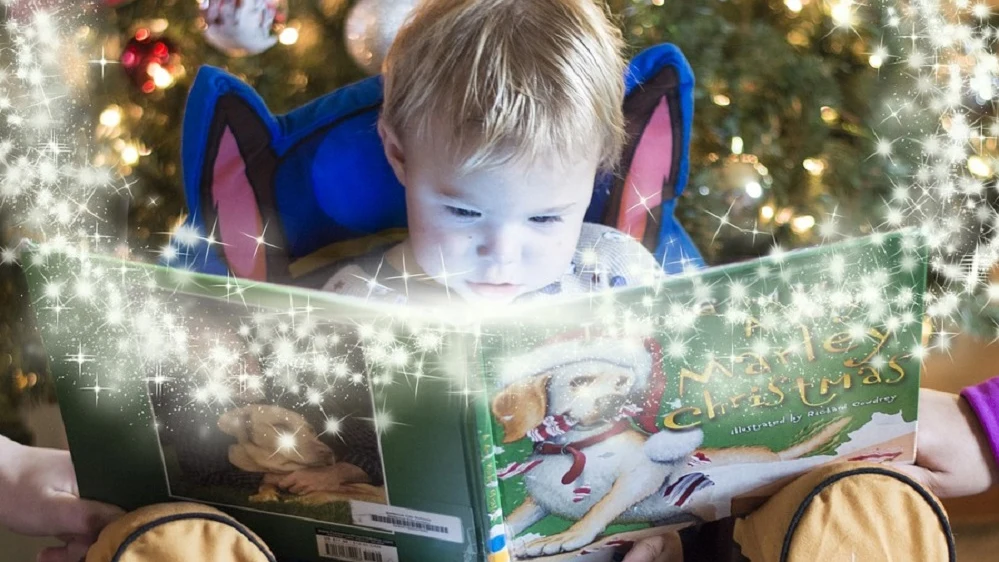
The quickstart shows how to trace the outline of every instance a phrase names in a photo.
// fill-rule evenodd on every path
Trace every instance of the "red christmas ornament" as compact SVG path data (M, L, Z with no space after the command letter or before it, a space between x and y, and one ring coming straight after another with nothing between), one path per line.
M172 42L164 38L154 38L148 29L142 28L136 32L134 37L127 43L121 54L120 61L124 70L135 85L145 93L152 93L157 87L164 88L172 84L179 67L176 50Z

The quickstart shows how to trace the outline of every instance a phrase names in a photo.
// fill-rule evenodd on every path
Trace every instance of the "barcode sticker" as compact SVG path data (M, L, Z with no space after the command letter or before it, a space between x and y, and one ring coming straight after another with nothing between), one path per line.
M317 535L318 550L321 557L346 562L399 562L397 550L393 543L369 539L362 537L354 537L337 533L325 532L320 531Z
M464 536L460 519L456 517L422 512L378 504L352 501L351 506L353 524L397 532L434 538L460 544L464 542Z

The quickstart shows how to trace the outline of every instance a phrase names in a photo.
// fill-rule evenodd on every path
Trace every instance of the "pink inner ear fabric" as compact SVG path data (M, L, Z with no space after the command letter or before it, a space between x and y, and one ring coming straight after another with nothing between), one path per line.
M246 174L246 166L231 129L227 126L221 139L217 157L214 164L212 193L218 219L218 232L226 260L233 274L239 277L264 281L266 276L265 248L257 248L256 238L263 235L262 220L254 192Z
M673 150L672 121L666 98L662 97L659 102L643 132L635 151L624 185L616 227L640 240L644 237L650 210L662 204L662 195L664 184L669 178L672 170Z

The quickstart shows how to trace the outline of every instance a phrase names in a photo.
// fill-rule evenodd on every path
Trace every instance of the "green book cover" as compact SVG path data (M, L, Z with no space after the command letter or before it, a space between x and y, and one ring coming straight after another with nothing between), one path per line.
M23 259L35 310L50 360L82 496L130 508L168 501L198 501L223 509L253 529L283 561L483 560L481 463L467 381L455 379L442 360L447 349L464 345L466 332L443 320L407 315L395 307L381 307L325 293L210 276L92 256L47 255L38 250ZM281 482L297 474L298 483Z
M750 510L789 477L837 460L913 461L926 264L925 246L911 232L880 235L667 278L655 287L625 288L578 298L485 311L431 311L369 303L325 293L36 248L23 261L51 365L83 496L131 508L166 501L199 501L220 507L248 525L285 561L605 559L642 536Z
M914 460L926 268L925 250L912 231L873 236L671 278L658 287L589 296L574 303L553 303L502 321L484 324L479 363L492 420L490 428L507 540L513 559L564 560L590 553L589 560L611 560L611 553L649 535L750 511L790 478L823 464L845 460L908 463Z

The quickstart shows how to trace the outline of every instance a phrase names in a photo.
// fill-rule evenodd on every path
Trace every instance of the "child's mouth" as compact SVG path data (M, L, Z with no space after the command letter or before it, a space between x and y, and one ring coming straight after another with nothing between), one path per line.
M516 295L519 291L521 286L516 284L504 283L499 284L489 283L485 283L465 282L472 291L480 296L497 298L502 297L508 297Z

